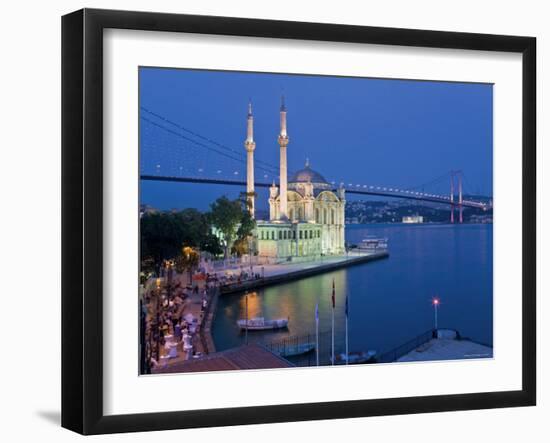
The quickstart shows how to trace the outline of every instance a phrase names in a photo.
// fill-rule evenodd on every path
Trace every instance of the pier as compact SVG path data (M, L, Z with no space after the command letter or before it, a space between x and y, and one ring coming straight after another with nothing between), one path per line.
M368 253L351 253L347 255L335 256L327 256L320 260L308 262L267 265L263 267L261 277L259 278L233 282L221 285L220 290L220 295L245 291L287 282L327 272L368 262L388 258L389 254L387 250Z

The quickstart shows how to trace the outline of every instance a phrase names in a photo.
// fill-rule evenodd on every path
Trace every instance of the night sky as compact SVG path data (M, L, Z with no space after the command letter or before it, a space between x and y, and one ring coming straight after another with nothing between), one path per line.
M180 138L174 132L193 138L206 145L215 146L176 127L174 123L243 154L248 98L253 102L256 149L254 159L278 165L279 106L281 94L285 96L290 141L288 149L289 171L301 169L308 157L312 168L323 174L328 181L406 188L427 184L451 170L461 169L465 174L465 193L492 194L492 113L493 85L400 80L188 70L140 68L140 106L163 117L169 124L140 109L141 172L156 172L168 174L176 169L197 170L196 175L212 176L237 171L241 180L246 178L244 165ZM241 191L240 187L147 182L141 182L141 202L163 209L193 207L206 211L210 202L223 193L234 198ZM448 179L426 186L425 192L448 192ZM259 209L267 208L267 191L261 191L258 200ZM173 132L164 131L150 122L160 122ZM256 170L256 180L263 179L263 171Z

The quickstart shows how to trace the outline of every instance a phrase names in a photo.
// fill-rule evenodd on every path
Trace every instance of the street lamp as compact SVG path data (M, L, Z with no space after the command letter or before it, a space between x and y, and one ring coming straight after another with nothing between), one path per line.
M248 241L248 245L249 263L251 276L251 278L253 273L252 256L252 249L253 241L252 243L253 237L253 236L249 234L247 237Z
M160 297L161 293L160 289L161 285L161 279L157 277L156 282L156 296L157 300L156 317L157 341L157 363L161 362L160 361L160 333L161 329L160 322Z
M438 308L440 304L440 300L438 297L434 297L432 300L432 304L434 308L434 322L435 330L437 333L438 325Z

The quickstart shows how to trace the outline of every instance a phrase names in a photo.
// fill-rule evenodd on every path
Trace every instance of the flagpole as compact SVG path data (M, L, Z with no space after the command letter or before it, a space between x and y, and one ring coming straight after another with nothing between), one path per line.
M348 364L349 360L349 348L348 344L349 344L348 328L349 308L349 294L346 294L345 315L345 320L346 338L345 336L346 342L345 344L346 350L345 349L346 354L346 365Z
M317 303L315 312L316 316L316 365L319 366L319 326L318 309L318 305Z
M332 365L336 364L335 363L334 344L334 307L332 310Z
M245 295L245 312L246 310L245 317L245 344L248 345L248 292L246 292Z
M333 278L332 293L332 365L336 364L335 363L335 358L334 339L334 321L335 301L335 287L334 280Z

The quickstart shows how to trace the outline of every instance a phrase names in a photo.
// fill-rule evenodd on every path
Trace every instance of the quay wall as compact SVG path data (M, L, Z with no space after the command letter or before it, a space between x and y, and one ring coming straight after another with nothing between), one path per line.
M306 269L299 270L287 273L283 273L267 277L236 283L220 286L220 295L228 294L238 292L255 289L287 282L323 273L342 268L382 259L389 257L389 253L385 251L365 256L354 257L334 263L322 264L318 266Z

